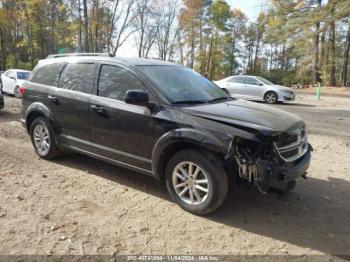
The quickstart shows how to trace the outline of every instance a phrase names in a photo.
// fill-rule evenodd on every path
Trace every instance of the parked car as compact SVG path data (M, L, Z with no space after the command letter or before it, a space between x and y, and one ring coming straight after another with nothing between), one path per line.
M0 93L2 90L2 78L4 71L0 71Z
M0 91L0 110L4 108L4 100L1 90Z
M284 191L294 187L296 178L306 175L310 160L310 150L304 121L294 115L275 108L243 100L232 98L207 79L189 68L169 62L137 58L120 58L104 56L80 56L59 57L43 60L36 66L30 79L24 84L22 118L23 126L27 129L36 152L41 158L52 159L68 149L143 173L164 181L172 199L186 210L199 215L210 213L223 203L229 187L229 181L233 183L245 179L263 192L267 192L271 187Z
M25 81L27 81L30 75L30 71L16 69L12 69L7 71L1 76L2 80L2 89L3 93L7 94L11 94L15 96L15 97L19 97L21 96L20 89L23 85Z
M249 100L264 101L270 104L281 102L290 101L295 100L295 96L294 92L291 88L279 85L276 85L269 81L261 77L257 76L239 75L228 77L218 81L214 82L220 87L228 94L235 97Z

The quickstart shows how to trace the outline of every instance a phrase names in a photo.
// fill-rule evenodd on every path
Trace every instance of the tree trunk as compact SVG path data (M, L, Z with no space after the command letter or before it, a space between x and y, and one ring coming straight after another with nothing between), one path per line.
M316 31L314 39L314 46L315 50L314 55L314 83L321 82L320 70L319 63L319 38L320 22L316 22ZM318 0L318 8L320 8L322 3L322 0Z
M5 71L6 67L6 60L4 44L4 36L2 28L0 28L0 58L1 64L0 64L2 72L3 71Z
M330 77L330 85L332 86L336 86L336 68L335 59L336 54L335 37L335 24L334 20L331 24L331 60Z
M192 29L191 43L190 58L190 62L189 67L193 69L194 67L194 63L195 47L194 30Z
M82 24L81 7L81 0L78 0L78 7L79 11L78 9L79 14L78 19L79 17L79 25L78 40L79 44L78 51L81 52L82 50Z
M281 69L283 72L283 70L287 71L286 68L286 57L285 59L286 53L286 49L285 44L283 44L282 49L281 65Z
M259 31L258 33L256 43L255 49L254 62L253 69L255 73L257 70L257 64L259 52L260 40L261 36Z
M88 15L87 4L87 0L83 0L84 17L84 52L89 52L89 40L88 23Z
M344 51L343 65L342 72L341 82L342 86L348 86L347 83L348 64L349 59L350 47L350 22L349 25L346 40Z
M209 50L208 58L207 63L207 69L204 75L204 76L208 77L209 75L210 66L211 62L212 49L213 41L214 36L211 36Z

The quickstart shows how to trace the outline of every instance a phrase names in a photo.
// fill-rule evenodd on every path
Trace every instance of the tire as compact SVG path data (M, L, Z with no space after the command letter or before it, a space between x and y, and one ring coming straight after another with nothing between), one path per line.
M274 104L278 102L278 97L277 93L273 92L274 91L270 91L266 93L264 97L265 102L269 104Z
M221 205L225 199L228 191L228 178L221 160L212 153L191 149L188 149L178 152L173 156L171 158L167 164L165 179L167 189L172 199L183 209L197 215L205 215L211 213ZM192 165L192 177L188 176L190 169L190 165ZM183 174L187 172L187 177ZM196 172L199 167L197 175ZM188 188L186 192L186 187Z
M56 143L52 127L48 120L42 117L36 117L32 122L30 126L30 135L33 146L38 156L42 158L47 160L52 159L60 155L61 151L57 146Z
M16 86L14 90L14 95L16 98L20 98L21 96L20 92L19 91L19 86Z

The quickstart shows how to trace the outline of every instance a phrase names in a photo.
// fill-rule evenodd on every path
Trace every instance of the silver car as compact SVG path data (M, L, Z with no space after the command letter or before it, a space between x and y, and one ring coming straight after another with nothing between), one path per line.
M295 95L292 89L284 86L274 84L267 80L259 76L239 75L234 76L228 77L218 81L213 81L215 83L231 96L245 99L250 100L265 101L270 104L280 102L291 101L295 99Z

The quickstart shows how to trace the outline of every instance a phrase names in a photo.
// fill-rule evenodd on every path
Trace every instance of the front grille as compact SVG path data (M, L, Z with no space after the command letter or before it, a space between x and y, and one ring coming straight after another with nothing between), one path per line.
M299 128L292 131L286 132L283 133L279 135L274 143L275 146L281 158L288 162L294 161L302 156L306 153L308 149L308 145L307 134L306 130L303 126L303 128Z

